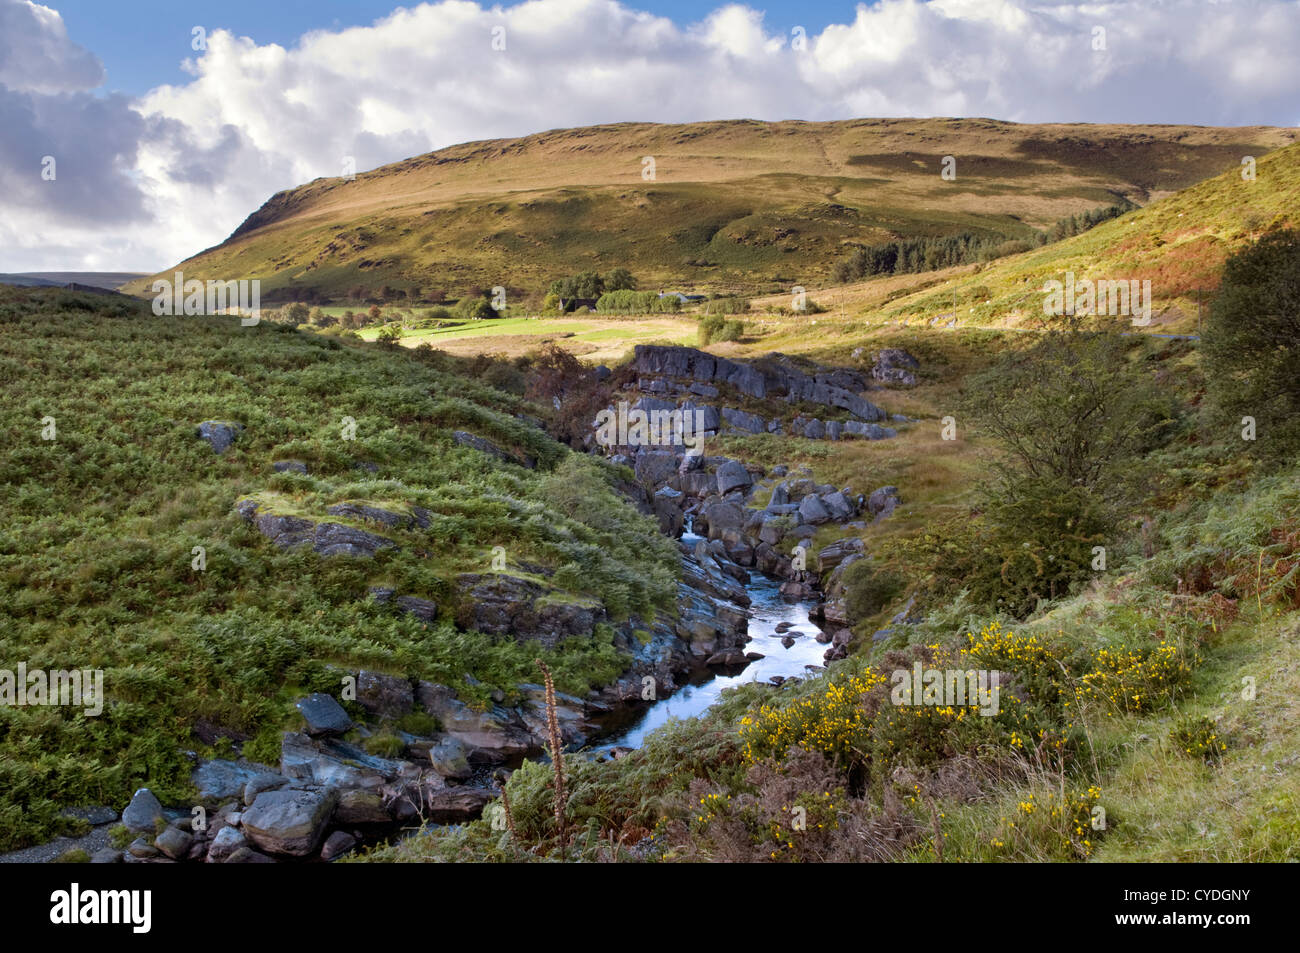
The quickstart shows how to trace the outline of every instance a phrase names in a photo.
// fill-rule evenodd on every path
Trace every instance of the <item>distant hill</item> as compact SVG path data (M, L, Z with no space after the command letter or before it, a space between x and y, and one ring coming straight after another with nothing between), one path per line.
M67 287L71 285L78 286L75 290L95 289L116 290L126 283L147 277L144 273L124 272L38 272L34 273L0 274L0 283L21 286L48 286Z
M860 120L821 123L734 121L673 125L625 123L457 145L345 179L321 179L273 196L223 243L175 266L196 278L261 278L264 300L345 300L383 290L424 300L458 297L470 289L503 285L518 299L538 296L554 277L586 269L630 268L644 287L668 286L755 293L826 282L851 245L969 232L986 237L1025 238L1065 216L1127 200L1143 205L1296 140L1296 130L1261 127L1229 128L1060 124L1025 125L984 119ZM940 177L945 155L956 159L955 181ZM148 280L136 280L127 289L145 294Z

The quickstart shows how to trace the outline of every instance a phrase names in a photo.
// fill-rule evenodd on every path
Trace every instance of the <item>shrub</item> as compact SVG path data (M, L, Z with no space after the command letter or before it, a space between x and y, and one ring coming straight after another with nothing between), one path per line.
M1228 746L1218 737L1217 726L1209 718L1202 716L1179 719L1171 730L1170 739L1178 749L1186 754L1203 760L1207 763L1217 763Z
M1248 448L1274 460L1293 458L1300 449L1300 313L1300 232L1282 231L1267 235L1254 245L1229 258L1224 268L1223 279L1205 326L1202 350L1208 393L1226 432L1236 441L1245 416L1255 420L1256 440L1244 442Z
M868 559L859 559L848 566L843 573L846 606L850 621L855 622L880 613L901 591L904 584L902 578L890 572L877 569Z
M709 315L700 319L699 325L698 338L700 346L706 346L711 343L719 342L738 341L744 334L744 323L737 320L729 320L717 315Z

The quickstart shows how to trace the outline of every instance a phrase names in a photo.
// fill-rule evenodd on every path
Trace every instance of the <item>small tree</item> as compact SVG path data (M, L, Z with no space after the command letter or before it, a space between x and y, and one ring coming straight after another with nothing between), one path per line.
M307 305L301 302L294 302L285 308L283 312L284 317L287 323L296 324L304 324L308 322L310 315L310 310Z
M634 291L637 287L637 282L628 269L620 267L612 270L604 277L604 291L609 292L624 290Z

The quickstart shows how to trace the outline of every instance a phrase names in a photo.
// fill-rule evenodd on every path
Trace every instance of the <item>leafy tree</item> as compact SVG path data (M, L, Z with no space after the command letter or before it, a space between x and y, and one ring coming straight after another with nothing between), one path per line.
M1209 396L1217 418L1229 418L1221 425L1236 435L1246 428L1241 418L1252 417L1255 423L1255 441L1243 444L1269 458L1293 456L1300 447L1300 234L1287 230L1266 235L1254 245L1227 259L1218 296L1211 307L1201 346Z
M310 310L307 305L301 302L294 302L285 308L283 312L286 322L293 324L303 324L307 323L310 317Z
M632 291L637 290L637 282L628 269L619 267L612 270L604 277L604 291L609 292L625 290Z
M1093 573L1094 547L1118 545L1120 516L1144 486L1143 457L1167 437L1177 414L1176 405L1141 364L1128 361L1132 344L1116 333L1085 333L1072 330L1050 332L1023 352L1011 354L969 382L961 414L997 440L1001 455L995 459L993 476L980 489L979 515L934 544L927 567L951 589L964 588L987 608L1021 616L1033 611L1039 600L1060 598Z
M605 289L605 281L596 271L586 271L578 274L559 279L552 283L549 290L563 299L566 304L574 298L583 298L598 299Z
M1128 361L1129 344L1119 334L1051 331L1025 351L1009 354L994 366L971 380L964 393L965 414L996 439L1007 454L998 467L1005 478L1014 481L1030 478L1055 482L1108 496L1129 480L1134 457L1157 444L1176 412L1174 403L1159 387L1153 377Z

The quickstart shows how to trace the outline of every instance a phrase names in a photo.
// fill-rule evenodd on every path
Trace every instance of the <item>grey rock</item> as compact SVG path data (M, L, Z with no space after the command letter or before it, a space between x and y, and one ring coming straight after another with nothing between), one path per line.
M242 801L245 806L251 805L259 793L268 790L275 790L289 783L289 779L279 774L269 771L258 773L247 781L242 792Z
M334 831L325 841L321 851L321 860L330 861L351 851L357 844L356 838L343 831Z
M728 460L717 468L716 476L718 493L724 495L735 489L747 490L752 484L752 478L745 466L736 460Z
M306 463L296 460L273 461L272 467L274 472L292 472L302 474L308 474L308 468Z
M912 372L919 367L919 361L903 349L895 348L885 348L878 353L870 373L873 380L881 382L903 384L909 386L915 384L915 376Z
M238 828L231 826L226 826L217 831L208 849L207 861L211 863L219 863L224 862L237 850L247 846L247 840L242 832Z
M196 431L198 437L208 442L215 453L220 454L225 452L233 443L240 432L244 429L242 424L226 421L208 420L199 424Z
M438 613L438 607L436 603L430 600L410 595L402 595L395 600L395 604L401 612L412 616L426 623L432 623L436 621Z
M243 815L243 831L250 841L267 852L290 855L304 856L315 850L338 800L338 792L332 788L325 791L286 790L266 791L258 795L253 804Z
M362 670L358 673L356 687L356 701L371 714L382 718L393 719L398 718L412 711L414 707L414 690L411 680L402 676L366 670ZM404 597L398 600L399 605L406 599L412 597Z
M154 834L158 820L164 817L161 803L148 788L141 788L136 791L127 807L122 814L122 824L131 832Z
M250 779L272 771L268 766L247 762L215 759L201 762L191 773L190 780L197 790L199 803L210 805L241 797Z
M765 432L767 423L763 417L736 409L724 407L722 411L723 421L732 429L752 434L757 434Z
M868 512L874 516L876 521L887 518L901 502L897 487L891 485L882 487L872 492L868 498L866 505Z
M469 749L463 742L456 738L448 736L429 747L429 759L434 770L444 778L463 780L473 777L473 769L468 760Z
M262 864L275 862L273 859L247 846L242 846L230 854L224 863L238 864L257 863Z
M127 849L130 854L134 857L148 859L160 856L160 851L150 843L148 839L144 837L138 837L131 843Z
M157 848L169 857L176 860L187 858L193 838L192 835L173 826L169 826L157 836L154 843Z
M806 524L816 525L830 521L832 517L831 513L823 503L821 499L812 495L808 495L799 504L799 516L801 521Z
M95 851L91 856L91 863L95 864L116 863L123 863L122 851L111 847L106 847Z
M392 817L386 807L383 798L377 791L361 789L347 789L340 793L339 802L334 813L335 820L342 824L379 824L391 822Z
M352 728L353 722L342 707L332 696L322 693L314 693L296 702L296 707L307 723L307 733L313 737L327 735L342 735Z

